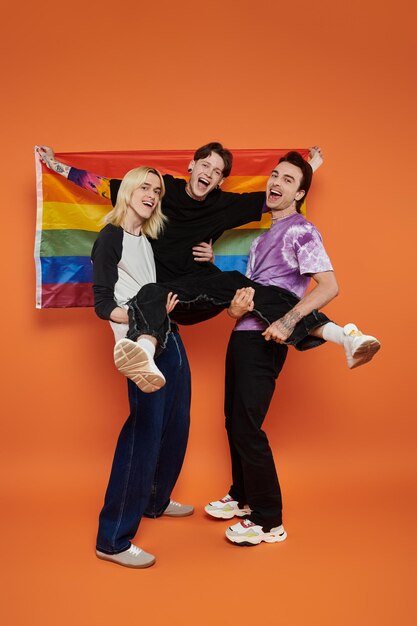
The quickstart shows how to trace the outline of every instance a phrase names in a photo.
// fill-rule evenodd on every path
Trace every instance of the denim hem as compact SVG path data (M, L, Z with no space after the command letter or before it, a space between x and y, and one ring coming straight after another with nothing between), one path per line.
M293 332L284 344L292 346L299 351L305 351L319 346L327 342L324 339L310 335L310 332L326 324L330 321L325 315L318 311L314 310L299 322Z
M110 552L107 550L100 548L97 544L95 549L105 554L112 555L116 555L121 553L124 552L129 549L132 544L129 542L127 546L124 548L120 550L114 552Z
M164 513L169 504L169 500L167 504L161 511L157 513L156 512L151 514L147 512L146 511L143 515L143 517L150 519L156 519L162 516Z
M282 515L279 517L277 522L269 520L267 521L260 516L255 515L252 513L245 518L251 521L255 524L261 526L264 532L270 532L271 529L282 525Z

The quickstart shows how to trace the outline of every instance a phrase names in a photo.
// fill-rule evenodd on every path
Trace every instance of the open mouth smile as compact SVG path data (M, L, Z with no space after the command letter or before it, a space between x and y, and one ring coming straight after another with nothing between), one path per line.
M269 191L269 198L274 201L279 199L282 197L282 193L280 191L271 189Z
M202 177L198 178L198 183L204 187L204 188L208 188L210 184L210 181L204 178L200 178Z

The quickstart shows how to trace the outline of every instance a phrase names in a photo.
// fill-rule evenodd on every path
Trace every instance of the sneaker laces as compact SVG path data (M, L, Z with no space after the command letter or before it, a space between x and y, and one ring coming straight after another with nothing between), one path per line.
M256 526L256 524L249 519L245 519L239 523L245 528L248 528L254 526Z
M344 330L343 328L345 336L355 338L363 335L363 333L357 328L355 324L351 323L345 325Z
M173 500L170 500L170 505L177 506L177 507L181 507L182 505L179 503Z
M128 552L134 556L138 556L142 551L142 549L141 549L136 546L132 544L131 545L128 550Z

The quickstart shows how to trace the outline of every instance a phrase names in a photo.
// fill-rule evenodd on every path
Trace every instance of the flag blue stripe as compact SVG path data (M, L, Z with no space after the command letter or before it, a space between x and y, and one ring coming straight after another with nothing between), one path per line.
M85 283L92 282L92 264L89 256L62 256L58 257L41 257L42 277L42 284L48 284L79 283Z
M223 271L229 271L236 270L244 274L245 274L248 260L248 255L229 255L225 256L221 255L215 255L215 265Z
M83 283L87 283L92 282L92 264L89 256L62 256L58 257L41 257L42 275L42 283L46 284ZM216 255L215 264L223 271L228 271L237 270L244 274L246 270L248 255Z

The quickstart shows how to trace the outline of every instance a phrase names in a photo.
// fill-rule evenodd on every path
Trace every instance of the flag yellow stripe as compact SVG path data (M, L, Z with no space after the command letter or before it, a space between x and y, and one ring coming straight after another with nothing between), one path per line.
M79 229L89 231L99 232L104 226L103 218L108 213L111 208L108 204L104 205L88 204L77 204L61 202L44 202L43 209L43 229L53 230L74 229Z
M225 179L221 187L223 191L232 191L240 193L258 191L265 191L266 183L268 176L231 176Z

